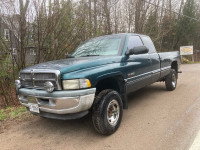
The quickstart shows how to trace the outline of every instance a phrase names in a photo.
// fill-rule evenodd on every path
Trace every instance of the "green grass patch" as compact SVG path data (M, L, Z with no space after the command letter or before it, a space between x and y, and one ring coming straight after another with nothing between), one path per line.
M21 106L17 107L8 107L5 109L0 109L0 121L5 120L14 119L18 119L26 117L30 115L30 114L26 109L25 107Z
M190 61L186 62L183 62L183 64L199 64L200 62L195 62Z
M0 113L0 121L3 120L5 120L7 118L7 114L1 110Z

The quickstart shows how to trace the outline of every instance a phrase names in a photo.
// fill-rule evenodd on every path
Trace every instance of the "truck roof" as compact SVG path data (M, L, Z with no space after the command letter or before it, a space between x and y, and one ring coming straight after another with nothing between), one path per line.
M127 36L127 35L147 36L147 35L143 35L143 34L137 34L137 33L117 33L117 34L102 35L102 36L115 36L116 35L116 36ZM101 36L100 37L101 37Z

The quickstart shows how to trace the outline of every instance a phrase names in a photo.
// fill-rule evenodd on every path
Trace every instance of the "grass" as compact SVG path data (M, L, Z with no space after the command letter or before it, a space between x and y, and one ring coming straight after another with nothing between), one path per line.
M5 109L0 109L0 121L12 119L20 119L24 118L28 116L30 116L30 114L26 109L26 108L22 106L17 106L19 107L8 107Z
M186 62L183 62L183 64L199 64L200 62L195 62L190 61Z
M185 64L193 64L200 63L199 61L194 62L189 60L190 59L184 58L182 58L182 63Z
M6 113L1 110L0 113L0 121L3 120L5 120L7 117Z

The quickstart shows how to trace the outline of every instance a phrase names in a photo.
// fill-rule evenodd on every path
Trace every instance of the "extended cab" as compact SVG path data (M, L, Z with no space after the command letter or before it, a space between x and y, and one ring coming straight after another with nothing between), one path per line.
M80 118L91 112L93 124L95 128L99 133L108 135L114 133L119 126L122 118L123 109L127 109L128 107L127 94L158 81L165 81L166 89L170 91L174 90L176 88L180 62L180 57L179 52L173 52L157 53L152 40L148 36L136 34L125 34L115 34L98 37L87 41L78 47L72 55L65 59L47 62L32 66L21 71L19 75L19 80L15 80L16 89L20 103L26 107L32 113L39 116L55 119L63 119L63 120Z

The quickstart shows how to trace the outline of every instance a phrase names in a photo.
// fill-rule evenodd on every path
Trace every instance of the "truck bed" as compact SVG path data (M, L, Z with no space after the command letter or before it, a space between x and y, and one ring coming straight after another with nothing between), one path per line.
M171 68L171 63L175 61L178 63L176 64L180 64L180 55L178 51L173 51L175 52L164 52L158 53L158 54L160 58L160 62L161 74L161 78L162 78L168 74L169 72L169 68Z

